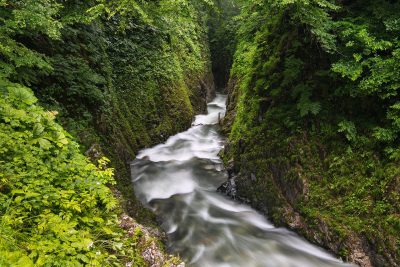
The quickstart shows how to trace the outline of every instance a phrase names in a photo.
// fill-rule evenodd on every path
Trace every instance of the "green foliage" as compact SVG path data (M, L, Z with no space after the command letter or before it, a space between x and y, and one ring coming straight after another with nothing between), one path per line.
M111 105L112 115L110 119L111 128L117 142L116 147L123 147L117 154L124 154L124 162L128 157L133 158L136 151L140 148L162 141L168 136L184 129L190 125L194 111L202 111L204 107L204 93L210 85L210 69L208 55L209 55L205 25L206 17L204 11L193 1L175 1L165 0L152 3L145 3L141 5L151 23L134 17L129 24L123 25L123 31L119 31L121 24L121 18L116 14L107 24L106 32L112 45L108 49L114 76L111 92Z
M339 123L339 130L337 130L341 133L344 133L348 141L355 141L357 133L356 127L355 126L353 122L347 121L343 121Z
M214 76L217 89L222 89L226 87L229 79L230 71L233 61L233 57L236 47L236 34L238 27L236 17L239 13L239 9L240 5L235 0L220 0L216 2L216 7L209 18L208 25L209 29L208 33L211 56L212 66Z
M264 2L255 1L245 4L241 16L241 26L238 33L239 43L231 78L243 80L239 84L243 93L256 89L255 95L261 98L270 97L275 104L286 105L285 109L297 109L300 116L294 120L300 125L305 121L330 120L335 124L345 120L350 121L373 143L382 143L386 151L395 151L399 138L399 116L396 100L398 96L400 85L398 78L400 65L398 49L399 44L398 37L399 28L397 24L399 4L385 1L369 1L364 6L358 2L336 5L328 1L272 1ZM245 100L243 95L238 102L239 107ZM241 120L242 112L239 112L237 121ZM249 105L245 112L251 112ZM249 124L253 120L246 120Z
M93 23L94 27L91 28L83 24L89 22L89 18L84 12L91 2L81 3L70 1L14 1L7 1L4 6L0 8L4 18L4 33L0 34L9 46L4 48L7 53L3 54L4 60L0 63L4 68L1 77L32 88L42 103L51 109L57 109L64 120L64 125L83 141L87 147L98 137L83 137L83 132L87 133L87 126L92 123L99 114L99 107L105 106L105 86L110 75L106 68L105 39L101 36L98 23ZM73 118L76 123L66 123L67 118ZM85 125L85 131L79 130L78 125Z
M312 232L320 233L319 224L322 220L327 225L330 239L344 242L355 235L370 241L376 254L380 255L387 266L399 260L398 196L398 161L400 157L400 107L399 103L400 83L399 37L400 3L396 1L320 1L316 0L260 1L254 0L243 3L237 36L237 48L231 73L232 88L227 118L230 143L227 156L234 158L238 169L245 176L238 182L243 194L248 197L260 208L267 211L276 222L292 222L292 218L282 211L282 207L290 206L304 218ZM257 181L249 181L245 174L257 172ZM340 252L342 257L348 255L350 246ZM308 231L303 231L310 239L316 238ZM319 242L324 239L325 233L314 241Z
M375 139L377 141L386 144L386 151L396 149L399 133L398 122L400 118L396 108L396 98L398 97L400 85L398 77L400 72L399 55L399 42L397 34L399 29L394 22L399 19L398 13L400 6L398 3L390 3L383 1L377 1L370 3L362 9L357 9L351 10L352 17L346 17L336 23L335 27L338 31L338 35L341 46L341 52L344 57L332 65L332 71L337 73L348 80L345 82L349 84L346 89L348 95L359 99L366 98L373 98L378 105L372 107L377 116L381 116L383 112L386 113L386 120L382 116L379 123L366 125L361 126L367 129Z
M62 25L57 16L62 6L55 1L51 0L45 0L37 1L33 0L27 1L18 1L8 0L1 2L0 7L1 24L0 33L0 38L1 42L0 49L0 53L2 60L0 63L0 78L4 79L12 77L22 82L29 83L32 77L23 74L24 68L37 68L46 73L52 69L50 64L43 55L29 49L15 37L23 35L33 36L36 34L42 34L51 38L59 38Z
M28 17L37 20L35 29L14 26L19 32L15 34L5 28L7 40L18 43L22 47L25 54L10 52L18 60L38 63L23 64L6 59L0 62L9 73L2 76L12 81L32 88L43 106L51 110L57 110L60 115L57 119L71 134L79 139L82 151L87 151L93 144L100 145L112 159L114 165L118 167L118 177L126 175L127 182L119 187L124 190L130 186L127 162L133 158L139 149L164 140L168 136L186 128L191 122L194 111L199 112L205 109L205 92L212 84L207 40L206 13L209 3L194 1L77 1L73 0L63 1L36 1L25 1L26 5L9 2L0 8L6 25L21 24L14 14L19 9ZM42 5L38 14L30 14ZM56 29L58 34L49 34Z
M315 115L317 115L321 110L321 104L318 102L314 102L311 100L311 96L312 92L308 86L303 84L298 84L300 85L296 86L294 90L292 95L300 94L298 103L297 104L297 108L300 112L300 116L303 117L310 114Z
M151 21L145 10L148 1L123 0L114 0L110 1L102 0L97 0L95 5L89 8L87 11L93 19L95 19L104 15L109 19L117 15L121 17L120 26L120 30L124 30L128 26L129 22L132 18L140 18L143 22L150 23Z
M2 266L77 266L90 265L94 266L117 265L125 261L125 257L131 257L137 255L135 244L124 238L118 224L114 209L117 203L107 185L114 184L113 170L106 167L108 159L101 159L98 166L92 165L80 152L77 144L55 121L55 112L45 111L36 104L37 100L30 90L19 85L3 82L1 86L0 115L0 203L0 261Z
M130 213L147 222L153 218L134 199L127 162L133 159L139 149L158 142L190 125L194 111L199 112L205 108L205 92L212 83L206 27L207 11L213 6L210 1L169 0L155 1L85 1L65 0L21 1L5 0L0 2L0 173L0 252L0 266L119 266L129 263L139 267L147 265L140 256L142 251L141 234L136 232L133 238L124 235L118 227L116 203L108 186L114 186L111 169L107 169L104 159L96 167L85 158L80 150L90 152L89 147L95 147L112 158L111 164L116 167L117 186L127 199ZM73 139L59 124L63 125L83 145L79 146Z

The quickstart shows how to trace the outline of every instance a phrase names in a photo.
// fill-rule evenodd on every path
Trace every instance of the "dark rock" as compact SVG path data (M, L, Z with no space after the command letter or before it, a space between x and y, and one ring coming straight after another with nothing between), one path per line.
M237 199L237 190L236 186L235 177L231 177L233 178L229 178L229 180L222 184L216 191L222 193L235 200Z

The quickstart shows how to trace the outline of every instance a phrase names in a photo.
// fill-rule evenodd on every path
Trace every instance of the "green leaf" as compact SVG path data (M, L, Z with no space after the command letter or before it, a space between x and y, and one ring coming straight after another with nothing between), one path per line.
M39 144L42 149L49 150L52 146L50 141L44 138L41 138L37 139Z
M37 102L37 99L30 90L21 86L15 86L17 87L12 86L7 88L9 89L8 90L10 97L11 98L18 101L22 102L28 105L31 105Z

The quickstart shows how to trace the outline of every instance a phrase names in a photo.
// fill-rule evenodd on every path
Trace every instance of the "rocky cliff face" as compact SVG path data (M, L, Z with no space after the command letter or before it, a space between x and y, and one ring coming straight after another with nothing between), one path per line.
M229 93L228 110L224 125L228 140L224 156L226 163L230 166L231 180L221 188L238 199L249 202L265 214L278 225L285 225L297 231L313 242L329 249L341 257L363 266L398 266L400 261L400 228L399 181L400 171L397 152L399 137L397 130L391 130L393 120L398 121L398 113L392 112L392 104L398 100L398 84L386 70L400 69L396 58L397 44L391 28L385 27L386 21L383 17L397 18L400 8L396 2L356 1L302 1L248 1L242 5L241 15L235 20L239 22L236 49L228 89ZM389 44L378 52L371 52L372 40ZM385 140L384 133L396 133ZM396 88L392 100L388 92L393 92L391 88ZM364 57L368 64L363 64Z
M324 217L314 218L310 218L303 214L297 207L304 204L300 200L308 197L308 188L306 180L299 179L292 183L282 183L282 178L278 173L285 173L289 171L276 166L270 166L278 176L270 175L262 176L258 178L254 172L246 169L250 164L244 162L238 163L242 166L239 170L235 165L235 161L229 163L228 172L230 173L229 180L217 190L235 200L249 204L259 210L272 220L276 225L286 227L300 234L313 243L325 248L340 256L344 261L353 262L363 267L382 266L399 266L396 260L396 256L386 252L378 252L378 247L367 237L362 234L350 231L343 233L338 231L338 225L331 226L332 221ZM377 240L382 244L386 240Z
M378 266L399 266L398 256L396 251L397 241L396 236L388 236L382 233L377 233L373 236L361 229L371 229L369 225L363 225L358 229L346 220L355 216L355 221L359 219L358 215L341 214L336 210L343 207L334 207L340 200L340 195L321 197L325 190L321 189L321 185L326 185L331 193L335 190L328 183L332 176L328 163L334 159L320 142L304 133L294 135L277 130L275 121L271 121L268 129L261 130L256 128L238 140L228 142L224 152L224 157L228 168L229 180L218 190L239 201L246 202L262 212L278 226L284 226L297 232L312 242L331 251L346 261L353 262L363 267ZM228 132L236 115L235 100L238 92L230 88L230 106L228 114L224 122L226 132ZM358 176L357 168L363 169L359 164L354 164L354 171L350 172L353 178ZM391 191L399 190L399 183L393 183ZM342 184L342 190L346 190L347 185ZM367 221L361 218L362 225Z

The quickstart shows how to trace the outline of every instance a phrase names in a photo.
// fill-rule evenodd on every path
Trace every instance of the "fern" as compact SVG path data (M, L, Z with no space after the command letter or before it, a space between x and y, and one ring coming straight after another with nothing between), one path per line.
M344 120L338 124L338 128L339 126L338 132L343 133L344 133L347 140L350 141L355 141L357 136L357 132L356 127L354 123L350 121Z

